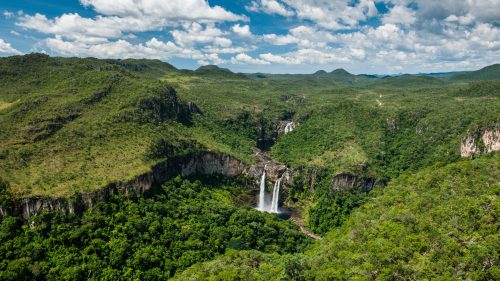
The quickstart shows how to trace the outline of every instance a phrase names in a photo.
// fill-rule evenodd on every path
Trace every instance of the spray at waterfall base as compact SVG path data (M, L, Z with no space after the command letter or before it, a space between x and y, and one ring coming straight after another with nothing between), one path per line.
M269 200L266 200L266 191L265 193L266 185L266 174L265 167L261 177L260 183L260 187L258 201L258 206L257 208L259 211L263 211L271 213L280 213L279 208L279 197L281 181L281 178L276 181L274 185L273 191L270 204L269 205Z

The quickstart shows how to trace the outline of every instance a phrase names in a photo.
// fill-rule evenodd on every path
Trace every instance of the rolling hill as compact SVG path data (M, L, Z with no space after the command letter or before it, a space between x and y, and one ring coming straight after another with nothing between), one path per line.
M500 79L500 64L496 64L488 66L476 71L467 72L463 73L459 73L448 78L455 81L461 81L459 80L465 81L488 80L495 80Z
M389 77L351 74L342 69L305 74L242 74L212 65L193 70L182 70L157 60L115 60L88 58L61 58L38 54L0 58L0 280L88 279L189 280L295 280L437 279L496 280L499 276L498 218L500 118L500 92L498 64L465 74L444 75L404 75ZM260 179L265 169L268 193L272 193L280 178L279 204L283 211L280 216L255 210Z

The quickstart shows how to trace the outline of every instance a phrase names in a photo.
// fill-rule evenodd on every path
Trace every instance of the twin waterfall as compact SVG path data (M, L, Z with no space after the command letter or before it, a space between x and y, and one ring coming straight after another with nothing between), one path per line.
M279 179L275 182L273 192L271 205L270 212L273 213L279 213L278 208L279 200L279 196L281 179Z
M271 203L270 205L266 203L265 193L266 183L266 176L265 167L260 181L260 187L258 205L258 210L273 213L279 213L278 207L279 201L279 195L280 189L281 179L279 179L275 182L272 196Z
M279 197L281 181L281 178L277 180L274 184L271 201L269 205L269 199L266 203L266 191L265 193L266 185L266 171L267 165L265 165L260 181L260 187L258 200L258 204L257 208L259 211L273 213L279 213ZM286 134L292 132L295 126L294 122L289 122L285 124L284 133Z
M266 176L265 167L261 178L260 185L259 197L258 206L258 210L261 211L266 211L265 196L266 177Z

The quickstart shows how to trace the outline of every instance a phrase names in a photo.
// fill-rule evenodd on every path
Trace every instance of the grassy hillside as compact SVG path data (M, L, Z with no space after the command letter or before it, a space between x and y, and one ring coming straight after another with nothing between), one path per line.
M158 78L169 75L179 72L174 66L165 62L158 60L136 59L126 59L122 60L118 59L108 59L103 61L107 63L120 66L135 74L145 77Z
M240 79L244 79L247 77L243 74L238 74L234 73L228 69L224 68L221 68L215 65L205 65L207 66L202 66L195 70L194 74L201 76L214 77L218 77L223 79L232 78Z
M374 80L366 85L370 87L374 87L378 88L381 87L410 88L421 88L438 87L442 87L446 84L444 80L429 76L410 75L407 74L399 76L389 76Z
M232 149L209 135L201 136L193 121L200 114L189 112L186 102L179 100L175 90L166 83L150 79L135 75L113 61L109 63L102 60L50 58L44 55L30 55L0 59L0 66L2 89L1 95L2 107L0 114L0 138L2 145L0 149L0 177L9 182L11 190L19 195L30 196L36 195L67 196L100 188L113 181L123 181L148 171L153 164L162 159L150 159L147 155L155 140L162 138L174 146L187 142L197 143L205 149L231 153ZM152 61L153 67L159 63Z
M500 79L500 64L495 64L483 68L479 70L463 73L461 73L451 76L450 79L456 81L461 80L465 81L486 80L493 80Z
M128 180L148 171L158 162L189 153L212 151L228 154L250 165L255 161L255 153L264 148L272 158L299 172L291 186L282 187L281 201L295 208L306 226L325 238L313 245L291 222L250 209L255 195L238 183L212 177L171 180L142 197L117 196L79 214L45 213L32 217L30 229L19 218L6 216L0 224L0 280L43 279L120 279L161 280L175 276L179 280L292 280L443 279L491 280L499 278L498 235L499 154L482 155L466 160L460 158L460 142L466 135L475 134L500 123L500 84L496 65L468 74L472 81L444 76L406 75L382 78L364 75L353 75L343 70L300 75L239 74L214 66L204 66L195 71L181 70L158 60L107 60L51 57L39 54L0 58L0 205L9 204L11 196L19 198L35 196L69 197L75 194L97 190L113 182ZM360 190L340 191L332 187L334 175L350 173L354 177L388 185L368 193ZM292 133L278 135L278 125L291 121L296 125Z
M452 85L443 88L399 89L390 88L378 89L346 89L322 92L307 96L304 107L298 109L295 117L299 124L296 130L280 139L272 149L273 156L293 167L302 166L311 166L326 169L333 173L348 171L362 173L384 179L389 179L406 170L414 171L438 162L447 163L457 160L460 156L460 141L469 131L479 127L485 127L499 121L500 111L498 96L500 89L497 82L483 82L478 86L458 86Z
M148 170L158 159L147 158L148 150L157 139L164 138L175 145L189 141L204 149L226 152L251 164L260 139L264 138L271 145L276 141L271 153L274 157L292 167L316 167L334 173L347 171L387 180L406 170L414 170L439 162L447 163L458 159L459 141L469 130L497 122L499 114L498 83L494 81L468 85L447 83L432 77L404 76L383 79L369 78L371 86L363 82L347 87L328 77L358 77L341 70L315 75L283 75L262 79L236 74L226 74L227 70L208 65L193 72L178 71L170 65L159 61L139 60L106 60L50 57L35 54L0 59L0 79L3 85L0 94L0 139L3 145L0 149L0 177L9 182L12 190L18 194L64 196L99 188L113 181L129 179ZM291 119L299 123L295 131L276 140L273 135L274 121ZM173 112L186 107L188 102L194 103L201 113L183 112L179 115ZM174 86L175 92L167 89Z
M399 177L386 188L375 191L374 197L354 212L344 225L329 232L325 238L303 254L278 256L254 252L230 253L213 261L196 265L177 276L176 280L398 280L495 280L500 278L499 239L498 235L500 207L498 196L500 192L500 155L496 153L479 159L462 161L439 168L432 167L413 174L406 174Z

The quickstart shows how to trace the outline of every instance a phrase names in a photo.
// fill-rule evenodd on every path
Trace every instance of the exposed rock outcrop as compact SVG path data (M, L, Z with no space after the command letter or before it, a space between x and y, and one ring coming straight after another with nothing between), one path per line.
M294 113L289 113L284 119L265 122L263 119L258 126L258 132L257 147L261 150L267 151L271 147L272 147L280 136L290 132L298 126L299 124L296 122L287 119L292 117Z
M265 152L256 152L256 164L252 165L248 170L247 175L251 178L255 179L257 184L265 168L266 172L266 176L269 181L275 182L281 178L281 186L289 186L292 182L295 172L286 167L287 166L274 160Z
M461 145L461 149L460 147L462 157L471 157L478 152L478 149L476 145L475 138L472 136L468 136L462 140Z
M500 150L500 124L496 124L496 125L489 128L483 130L479 133L470 134L464 138L461 142L460 152L462 157L471 157L477 154L484 153L488 153Z
M371 190L376 184L379 184L375 180L371 178L363 177L358 176L347 173L341 173L336 175L332 179L331 186L333 190L340 191L357 190L367 192Z
M197 174L208 175L218 174L229 177L236 177L248 175L248 168L243 162L229 155L210 152L206 152L201 154L192 154L167 160L152 167L151 171L138 176L128 181L118 182L112 183L98 190L92 192L80 194L76 194L70 198L33 197L14 200L11 205L10 211L0 207L0 215L3 216L8 213L14 215L19 215L26 219L41 212L42 210L53 211L60 211L66 213L80 212L93 207L99 202L107 201L114 195L142 194L149 190L156 184L160 184L177 175L188 176Z
M277 135L279 136L288 133L287 130L288 129L289 131L291 127L291 130L295 129L298 125L296 122L287 120L283 121L282 122L281 120L276 122L276 127Z
M236 177L247 174L247 168L245 164L240 161L228 155L220 155L212 153L207 153L197 157L192 158L186 163L181 165L181 176L187 176L195 174L202 174L206 175L219 174L229 177Z
M484 151L485 153L489 153L493 151L496 151L500 150L500 125L499 125L494 128L489 129L485 130L482 136L482 140L484 145Z
M175 89L167 85L161 85L148 91L149 95L138 100L137 107L132 115L134 121L142 123L161 123L168 120L173 120L185 124L191 124L192 113L201 113L201 110L193 103L183 103L178 97Z

